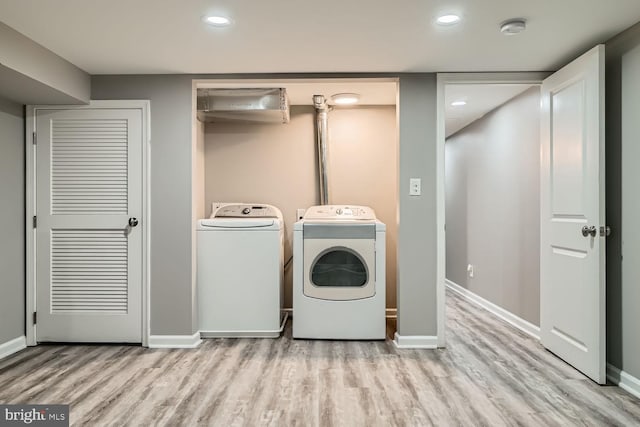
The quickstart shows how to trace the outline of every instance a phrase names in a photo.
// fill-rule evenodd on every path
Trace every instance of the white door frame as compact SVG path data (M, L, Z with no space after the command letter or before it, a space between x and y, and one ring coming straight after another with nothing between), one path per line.
M25 313L26 323L26 342L28 346L37 346L36 324L32 315L36 310L36 233L33 224L33 219L36 214L36 154L34 140L34 135L36 128L36 115L38 110L45 109L49 110L54 109L66 110L79 109L138 109L142 111L142 136L143 140L142 171L143 176L142 183L142 225L142 299L142 346L148 347L150 332L150 237L150 193L149 189L150 181L150 144L151 140L150 123L150 100L104 100L100 101L92 101L87 105L34 105L26 107L26 156L25 160L26 166L25 188L26 202L25 216L26 239L26 308Z
M437 73L437 143L436 156L437 224L437 261L436 265L437 289L437 347L446 347L445 333L446 329L445 305L446 253L445 214L445 142L446 138L445 129L445 88L447 84L522 84L541 85L543 80L552 73L544 72L510 72L500 73Z

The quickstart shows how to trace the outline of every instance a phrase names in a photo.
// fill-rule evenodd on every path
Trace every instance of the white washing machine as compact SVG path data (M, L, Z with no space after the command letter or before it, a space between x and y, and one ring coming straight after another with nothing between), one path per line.
M330 339L386 339L385 300L385 254L386 226L376 218L374 211L370 207L325 205L309 207L302 220L294 223L293 242L294 257L293 264L293 338Z
M197 279L199 326L202 338L225 337L279 337L286 320L282 314L283 295L284 225L281 212L275 206L255 204L218 204L218 208L213 211L211 218L199 220L197 224Z

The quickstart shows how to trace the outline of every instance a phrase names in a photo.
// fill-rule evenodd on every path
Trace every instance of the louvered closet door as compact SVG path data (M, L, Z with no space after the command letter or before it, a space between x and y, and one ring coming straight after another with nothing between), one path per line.
M128 227L129 218L142 219L142 112L135 109L78 109L74 110L38 110L36 118L36 210L37 214L36 245L37 320L36 333L37 341L86 342L141 342L141 324L142 222L136 227Z

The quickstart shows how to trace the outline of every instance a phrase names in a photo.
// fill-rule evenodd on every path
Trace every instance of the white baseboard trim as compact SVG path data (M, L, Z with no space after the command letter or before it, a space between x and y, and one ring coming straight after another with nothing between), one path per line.
M26 348L26 336L22 336L6 342L0 345L0 360L9 356Z
M607 376L608 380L617 385L621 388L638 398L640 398L640 380L610 364L607 364Z
M197 332L191 336L187 335L152 335L149 337L148 346L150 348L196 348L202 343L201 339L200 332Z
M393 342L396 348L403 349L436 349L438 341L436 336L402 336L396 332L394 336Z
M499 306L485 299L463 287L447 279L445 281L447 288L453 291L505 321L536 339L540 340L540 328L537 326L521 318Z

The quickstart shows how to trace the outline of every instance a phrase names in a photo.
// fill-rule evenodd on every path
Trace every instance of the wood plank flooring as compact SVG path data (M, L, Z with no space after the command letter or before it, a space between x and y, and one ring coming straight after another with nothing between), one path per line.
M291 339L290 324L281 339L212 339L193 350L146 349L134 346L80 345L43 345L25 350L0 362L0 403L70 403L72 425L249 426L625 426L640 425L640 400L614 386L598 386L542 348L538 342L452 293L447 293L448 348L439 350L397 350L390 340L383 342L309 341Z

